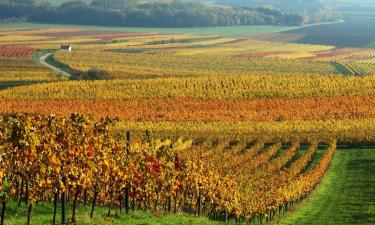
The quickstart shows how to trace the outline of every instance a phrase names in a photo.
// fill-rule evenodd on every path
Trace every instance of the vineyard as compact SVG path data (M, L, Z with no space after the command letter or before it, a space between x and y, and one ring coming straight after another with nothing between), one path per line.
M38 84L31 86L26 86L0 91L0 99L36 100L41 99L62 99L66 100L123 99L187 98L208 99L262 99L274 97L292 98L317 97L356 96L373 95L375 92L375 78L371 76L360 77L336 75L328 76L318 75L298 74L300 75L276 75L272 76L262 75L236 76L207 76L195 78L164 78L141 80L137 79L121 80L71 81Z
M66 204L74 204L70 221L74 222L77 203L92 203L91 218L96 205L108 207L108 217L112 210L121 210L122 206L126 212L139 208L157 210L166 210L170 212L184 211L191 214L204 215L217 219L256 222L269 222L277 216L289 210L309 193L322 178L328 168L336 148L335 140L331 142L319 160L310 166L317 151L317 142L313 141L308 148L298 156L299 141L295 140L283 147L281 142L266 144L260 140L253 143L255 144L222 140L211 142L194 143L190 140L185 141L181 138L176 141L154 139L153 135L149 132L139 141L131 142L130 131L126 136L109 132L116 121L109 118L104 118L96 122L78 114L73 114L69 117L15 115L3 118L1 125L1 157L2 167L0 191L4 210L7 198L28 204L28 215L27 223L29 224L33 205L40 201L53 201L55 205L53 223L56 223L56 209L61 195L62 213L61 217L63 225L67 221Z
M324 121L337 120L350 120L375 119L375 99L371 96L350 96L306 98L290 99L275 97L264 99L204 99L182 98L150 99L129 99L65 100L61 99L41 100L16 100L8 99L0 100L3 113L13 114L18 112L36 114L42 114L47 115L51 113L62 116L72 112L87 113L98 119L107 116L122 118L125 122L161 122L165 121L174 122L233 122L240 121L244 122L249 121L261 122L282 121L313 120L320 120Z
M355 190L353 177L343 172L371 166L374 161L372 152L375 141L375 50L362 48L342 48L331 45L319 45L286 43L296 38L281 33L251 36L221 36L217 34L199 35L172 33L166 34L156 31L125 32L116 30L72 28L0 29L0 207L1 225L26 224L208 224L297 224L309 224L315 220L319 224L354 224L358 221L340 219L338 208L346 213L345 218L361 215L362 224L373 224L373 190L367 190L374 174L356 174L357 178L368 177L357 182L363 186ZM359 194L349 200L347 191L335 192L325 186L336 182L337 175L352 191L366 190L368 201ZM47 52L52 55L45 60L49 65L68 71L73 77L67 78L40 64L40 60ZM323 213L325 217L320 220L321 204L327 195L332 211ZM360 156L350 158L354 147L371 146ZM62 44L72 45L72 52L59 50ZM341 159L347 160L345 165L340 164ZM142 216L152 221L142 221Z
M140 41L139 38L135 41L131 39L121 41L117 40L115 43L77 46L80 49L72 54L68 54L61 52L55 55L56 59L64 63L77 70L86 71L93 68L105 70L110 73L111 77L119 79L130 78L164 77L185 76L210 75L217 73L233 75L235 74L266 73L298 73L298 72L331 74L336 72L334 68L329 63L323 62L314 62L294 61L284 58L275 58L271 59L263 58L252 58L242 57L250 51L250 54L264 48L281 51L285 49L298 51L299 54L308 54L313 51L321 51L331 47L302 46L292 46L237 39L229 38L225 38L205 37L212 39L204 41L190 37L180 37L162 36L155 39L147 37L148 40ZM186 38L187 42L181 38ZM154 44L157 40L158 45ZM144 54L137 54L139 52Z
M36 64L32 58L32 56L36 49L21 46L17 47L0 47L0 68L1 66L0 75L0 83L13 83L17 82L22 83L56 81L63 80L63 78L56 74Z
M15 48L17 47L1 47L0 50L0 57L22 57L31 56L32 53L35 52L35 49L31 48L23 47Z

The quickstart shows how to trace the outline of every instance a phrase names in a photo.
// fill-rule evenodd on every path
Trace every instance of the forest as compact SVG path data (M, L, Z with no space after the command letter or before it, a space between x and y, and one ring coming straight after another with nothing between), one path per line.
M117 0L95 0L89 3L84 1L70 1L58 6L54 6L47 2L40 2L29 0L0 0L0 22L7 22L22 21L42 23L54 23L88 25L124 26L135 27L193 27L216 26L268 25L303 25L307 23L316 22L335 21L340 19L341 15L334 11L320 9L313 14L309 14L300 12L293 12L289 13L271 5L255 7L231 7L194 2L177 1L167 2L159 1L145 2Z

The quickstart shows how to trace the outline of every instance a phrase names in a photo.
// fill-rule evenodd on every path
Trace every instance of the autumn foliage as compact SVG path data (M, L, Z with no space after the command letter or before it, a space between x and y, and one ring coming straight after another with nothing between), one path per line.
M73 208L71 220L75 221L75 210L78 203L83 204L91 203L93 213L96 204L107 208L109 217L112 209L124 208L126 212L139 207L155 211L178 212L182 211L199 215L206 215L212 218L226 220L233 218L244 220L271 220L270 215L280 214L279 207L289 210L289 205L306 196L323 177L332 158L335 148L333 141L316 167L304 170L315 152L318 145L314 144L305 154L297 160L293 160L300 143L295 141L284 151L281 143L273 144L263 150L263 144L256 144L255 151L248 145L244 148L232 146L240 143L230 141L216 146L216 150L210 150L213 144L195 144L191 141L180 139L175 141L155 139L151 132L147 132L141 141L131 143L130 134L124 135L111 131L111 127L115 125L117 121L108 117L95 121L79 114L73 114L69 117L43 116L30 116L20 114L3 118L0 124L1 199L4 204L10 199L28 202L31 214L32 205L39 201L53 201L56 208L59 196L63 205L72 204ZM193 148L212 156L190 159L183 153ZM217 167L225 158L216 156L231 154L229 161L234 166ZM249 151L253 152L247 157L240 157L242 164L236 164L237 155L245 154ZM62 213L66 218L66 211Z
M344 96L342 97L298 98L297 99L283 98L276 98L252 100L209 99L205 100L195 99L147 99L97 100L0 100L1 107L1 113L16 113L18 112L47 115L51 113L61 115L65 115L75 112L90 114L94 117L98 119L106 116L119 117L126 121L135 122L158 122L162 121L181 122L191 121L192 122L256 121L259 122L274 121L319 120L367 119L375 117L375 97L373 96Z

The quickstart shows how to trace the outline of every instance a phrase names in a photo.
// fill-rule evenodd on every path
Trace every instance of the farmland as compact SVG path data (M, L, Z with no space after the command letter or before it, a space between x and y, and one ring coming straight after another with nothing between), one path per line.
M368 13L359 12L357 13L349 13L345 14L346 18L345 17L346 22L342 23L329 24L325 25L305 27L305 28L295 30L285 31L285 33L296 34L302 35L302 37L294 42L299 43L333 45L340 47L372 48L374 48L374 27L373 23L374 15L372 12Z
M0 66L3 68L0 72L0 88L3 86L12 86L15 84L21 85L23 84L41 82L49 82L54 81L65 80L60 75L50 71L43 67L35 64L33 60L31 55L34 50L22 48L15 48L4 48L0 49Z
M296 220L304 224L315 223L370 224L373 220L373 191L369 184L373 179L373 175L365 171L373 165L373 148L357 149L351 146L372 146L375 142L375 60L375 50L360 46L342 47L336 43L306 44L284 42L296 38L284 33L270 34L272 27L265 33L257 26L256 34L244 27L221 32L219 28L203 30L115 29L89 29L83 26L61 26L33 25L32 29L20 29L24 24L5 26L0 32L0 86L4 87L0 92L0 196L5 224L35 224L75 222L79 224L192 224L220 224L240 222L246 224L294 224ZM70 72L73 77L67 78L39 64L40 56L51 52L47 62ZM329 210L321 213L323 203L326 198L332 201ZM349 198L349 189L366 193L367 199L359 194ZM72 44L72 52L59 50L61 44ZM340 211L345 211L346 219L339 218ZM349 208L352 203L362 205Z
M64 25L59 24L55 25L48 24L24 23L14 23L10 24L1 24L0 29L7 30L13 30L22 29L26 27L33 29L40 29L61 28L59 29L69 28L89 30L98 30L110 32L116 31L117 32L142 33L143 32L153 33L176 34L205 35L217 35L229 37L238 36L247 36L256 34L260 34L271 33L290 29L297 28L293 26L240 26L224 27L194 28L151 28L123 27L92 26Z
M30 218L33 202L40 200L47 200L57 202L58 194L56 188L62 192L62 204L66 205L66 195L74 195L74 201L72 221L75 221L75 210L77 201L86 202L88 198L93 198L92 213L94 209L95 203L109 207L108 216L111 216L111 208L121 207L122 200L125 196L125 209L138 207L169 212L185 211L189 213L217 218L254 221L269 221L289 210L313 189L322 178L329 166L336 148L336 141L331 141L314 167L307 167L317 151L317 143L312 141L304 153L295 158L301 143L297 139L284 146L281 142L269 143L258 140L252 145L247 142L223 140L213 142L209 140L192 147L192 140L178 139L173 145L170 140L155 140L148 134L145 140L136 145L131 145L129 132L125 140L107 133L115 121L107 118L95 123L80 115L72 114L70 118L60 119L53 116L45 117L37 116L33 117L21 116L5 118L2 127L2 149L5 153L2 166L2 177L7 176L13 163L25 163L29 169L25 170L20 167L20 171L13 173L21 175L8 180L4 185L6 193L14 199L19 197L29 203L28 218ZM12 142L12 132L20 133L19 142ZM24 185L19 186L19 182L26 183L26 194L22 194ZM269 178L262 182L250 182L263 177ZM86 133L78 139L71 137L82 132ZM17 151L11 152L9 148L23 149L22 153ZM65 150L64 145L69 145L76 150ZM46 143L57 143L56 149ZM29 122L33 124L32 130L26 126ZM75 171L85 172L84 176L78 175ZM30 145L24 145L22 140L29 141ZM220 155L227 157L229 161L224 161ZM265 187L262 192L258 191L260 187ZM212 150L206 150L211 144ZM115 184L111 181L115 176ZM37 179L31 178L32 173ZM50 141L42 140L47 137ZM127 155L122 151L126 149ZM35 141L30 143L30 138ZM51 136L44 134L48 132Z
M123 99L117 100L113 99L109 100L60 100L56 99L48 100L1 100L3 113L15 113L19 112L30 113L44 113L42 114L54 113L60 115L64 115L72 111L83 113L88 112L95 118L100 118L108 115L114 117L120 117L129 122L145 122L149 121L156 122L168 121L173 122L198 122L202 121L206 122L245 121L267 122L276 120L283 121L308 120L357 119L368 119L375 118L375 112L372 106L375 103L373 98L368 96L359 97L356 96L352 97L325 97L292 99L276 98L251 100L203 99L180 98L172 99Z
M308 202L303 203L301 207L295 212L287 216L281 224L293 224L297 220L302 224L306 224L312 221L316 221L324 223L329 223L340 220L340 224L351 224L361 218L361 224L370 224L374 217L370 207L363 204L369 199L363 199L364 196L357 195L352 197L350 202L346 200L348 191L353 191L355 187L356 193L371 193L371 182L368 178L371 174L371 164L365 162L374 160L373 156L374 151L370 149L346 149L337 151L333 161L333 165L323 183L314 191L313 196ZM227 224L189 217L164 215L160 217L154 217L139 211L129 216L113 217L111 222L118 224L132 224L142 222L146 224L189 224L193 223L206 224ZM52 217L53 205L41 204L35 207L32 218L37 224L48 223ZM77 208L77 221L81 224L90 224L90 206ZM18 210L19 214L11 219L11 224L25 223L25 219L21 214L26 214L27 206L23 203L20 210ZM107 224L108 220L103 219L107 213L107 209L98 209L96 213L95 220L97 224ZM336 207L331 210L325 210L324 216L315 216L322 213L320 210L325 201L335 202L331 207L342 206L339 210ZM356 187L351 186L351 177L354 172L356 175ZM16 204L9 205L11 215L15 213L17 208ZM335 196L331 197L327 200L326 196L330 196L335 189L340 189L340 192L334 192ZM340 210L345 210L347 217L343 217L341 213L336 213ZM361 202L361 204L355 204L354 208L347 204ZM355 209L361 206L361 210ZM352 215L357 215L353 219ZM367 213L363 210L369 210ZM365 174L369 174L366 178Z

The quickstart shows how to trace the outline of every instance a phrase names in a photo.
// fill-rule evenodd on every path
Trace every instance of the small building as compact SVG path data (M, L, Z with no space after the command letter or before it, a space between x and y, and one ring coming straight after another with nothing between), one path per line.
M63 44L65 45L61 45L60 49L62 50L71 52L72 50L72 46L71 45Z

